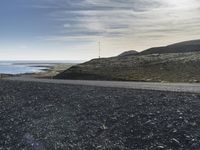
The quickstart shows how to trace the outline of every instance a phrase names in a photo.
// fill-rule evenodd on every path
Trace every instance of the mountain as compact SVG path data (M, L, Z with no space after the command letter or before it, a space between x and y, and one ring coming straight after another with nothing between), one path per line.
M138 54L139 52L135 50L132 50L124 52L117 56L120 57L124 57L132 55Z
M200 45L200 40L192 40L190 41L186 41L173 44L169 45L170 46L179 46L192 45Z
M187 41L174 44L163 47L156 47L145 50L140 53L140 55L152 54L156 54L171 53L178 53L191 52L200 51L200 40L193 40L191 41Z
M195 41L191 41L179 43L160 48L155 48L149 49L139 53L134 53L126 52L116 57L108 58L94 59L85 63L74 66L63 72L54 77L60 79L75 79L98 80L111 80L134 81L171 82L200 82L200 52L198 48L200 46L199 41Z

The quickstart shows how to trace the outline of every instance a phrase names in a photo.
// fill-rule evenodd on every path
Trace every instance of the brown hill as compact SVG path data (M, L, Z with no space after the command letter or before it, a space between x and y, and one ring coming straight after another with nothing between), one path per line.
M138 54L131 54L124 57L115 57L109 58L95 59L85 63L74 66L67 70L55 76L55 78L62 79L76 79L99 80L114 80L137 81L147 81L170 82L196 82L200 81L200 53L198 47L200 46L199 44L186 46L184 41L184 43L175 45L168 46L164 48L155 48L144 51ZM169 49L167 48L172 47Z

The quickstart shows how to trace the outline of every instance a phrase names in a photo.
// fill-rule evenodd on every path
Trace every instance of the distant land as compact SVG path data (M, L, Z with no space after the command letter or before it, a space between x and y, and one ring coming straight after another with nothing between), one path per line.
M97 80L110 80L133 81L160 82L200 82L200 40L193 40L191 41L186 41L169 45L168 46L151 48L140 52L133 50L125 52L116 57L96 59L74 66L62 72L54 77L58 79L74 79Z
M0 78L5 78L11 76L28 76L40 78L51 78L56 75L74 65L85 62L81 60L8 60L6 61L0 61Z

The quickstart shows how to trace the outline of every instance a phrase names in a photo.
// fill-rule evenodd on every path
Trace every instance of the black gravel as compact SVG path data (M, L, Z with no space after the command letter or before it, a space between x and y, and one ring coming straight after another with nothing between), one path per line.
M127 150L131 149L138 150L200 150L200 95L194 94L138 90L84 86L76 86L40 83L9 81L0 81L0 150L79 150L108 150Z

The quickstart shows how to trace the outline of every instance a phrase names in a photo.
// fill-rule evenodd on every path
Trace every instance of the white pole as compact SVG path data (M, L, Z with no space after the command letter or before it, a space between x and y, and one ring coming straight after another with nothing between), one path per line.
M99 60L101 57L101 44L99 40Z

